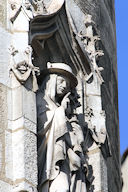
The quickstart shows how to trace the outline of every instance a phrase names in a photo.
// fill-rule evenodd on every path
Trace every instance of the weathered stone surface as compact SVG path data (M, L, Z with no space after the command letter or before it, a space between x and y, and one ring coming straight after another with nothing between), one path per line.
M0 25L5 27L6 25L6 21L7 23L6 19L7 21L7 2L5 0L1 0L0 3Z
M20 32L24 32L27 31L25 32L29 31L29 17L28 19L27 15L24 15L26 14L22 11L21 10L15 21L13 25L13 30L17 32L19 31Z
M107 159L108 179L108 191L114 192L116 191L120 192L121 190L121 185L120 166L120 162L119 141L119 132L118 111L118 99L117 78L116 45L115 23L114 2L114 0L106 0L102 1L102 0L98 1L98 0L93 1L87 0L88 1L78 0L73 0L77 3L84 13L88 13L92 15L92 19L94 20L96 24L96 28L99 32L101 38L103 51L104 51L104 55L99 61L99 62L98 66L102 66L104 69L103 73L102 71L103 78L105 83L102 86L102 94L101 94L103 110L105 110L106 116L106 125L108 133L110 137L110 141L112 149L112 157Z
M12 188L12 190L8 192L37 192L37 188L34 186L32 186L32 184L26 182L28 181L25 182L25 181L18 184L15 184Z
M5 166L6 164L5 169L5 173L4 177L13 180L14 175L13 174L13 150L12 145L13 147L12 142L12 134L9 132L5 132L5 137L4 135L5 139ZM23 158L22 156L21 158Z
M36 124L37 120L36 113L36 97L35 93L31 91L26 89L27 88L23 88L23 111L25 118L32 122Z
M11 120L15 120L21 118L23 116L23 112L22 108L23 102L22 93L23 87L21 86L15 89L8 89L8 107L9 105L8 110L8 119Z
M0 48L1 46L0 53L0 82L4 84L5 85L9 85L10 80L9 77L9 70L10 58L9 49L11 42L11 34L7 32L7 31L0 26Z
M122 192L127 192L128 186L127 177L128 179L128 170L127 172L128 168L128 148L127 148L122 157L121 161L121 165L122 179L122 184L123 184L122 188Z
M36 111L35 92L34 94L31 90L27 90L25 87L21 86L14 89L8 89L8 107L9 105L8 118L9 120L13 120L14 121L24 116L31 121L35 123L36 123Z
M29 131L25 131L25 135L24 140L25 140L24 145L24 157L25 173L25 178L36 187L37 185L37 144L36 146L37 142L37 138L36 135L32 133Z
M24 181L20 183L14 184L12 185L6 182L7 181L1 181L0 179L0 190L3 192L37 192L37 191L36 187L35 187L28 183Z
M94 186L94 190L92 191L96 192L101 191L108 192L107 179L107 169L106 164L104 158L103 158L101 153L99 149L98 151L98 147L94 149L89 151L88 155L89 159L89 165L92 165L92 167L94 179L92 183L92 186Z
M12 186L6 182L1 180L0 181L0 191L5 192L11 192L12 190Z
M7 103L7 87L2 84L0 84L0 134L3 134L5 129L6 129L7 125L7 112L8 108Z
M0 89L1 94L0 101L1 110L0 113L0 119L1 123L0 136L0 176L3 180L0 184L0 190L3 192L15 192L19 191L36 192L37 179L36 142L36 108L35 93L32 92L30 83L31 79L26 83L24 88L17 80L12 73L9 77L10 63L10 56L8 49L12 43L19 51L23 51L28 44L28 29L29 31L28 21L26 15L19 9L22 1L10 0L8 6L8 20L6 23L6 1L1 0L0 5L0 25L5 27L7 25L12 34L10 34L0 26L0 47L2 47L0 54L0 61L1 65L0 70L0 80L1 84ZM73 33L73 38L78 35L79 36L82 29L85 32L84 14L90 14L95 22L95 28L101 38L101 44L97 43L95 48L104 50L104 56L98 61L98 65L103 67L104 71L102 72L105 83L102 87L102 95L101 92L100 85L98 81L86 85L85 91L86 95L83 97L84 93L82 91L83 87L78 87L81 98L78 100L85 105L80 107L78 114L83 113L83 110L88 107L92 108L94 115L91 120L93 125L95 125L97 130L105 128L105 118L102 118L102 107L106 113L106 124L108 133L110 137L110 141L112 148L112 157L108 159L106 163L97 144L95 142L89 149L89 163L92 165L95 178L93 183L95 192L100 191L120 192L121 187L120 183L120 172L119 149L118 145L119 141L118 124L118 112L117 89L116 45L115 37L114 4L114 0L94 0L96 1L90 0L74 0L79 7L77 7L78 12L74 13L76 24L78 31ZM76 56L78 55L80 50L78 49L78 53L75 53L71 46L71 39L65 24L67 22L64 11L64 8L60 15L63 22L59 22L64 25L60 31L60 33L54 35L54 39L51 38L43 44L43 39L37 48L41 47L41 59L36 58L35 61L36 65L43 69L47 61L51 60L55 62L64 60L71 65L74 63L80 64L85 59L82 54L81 58ZM94 46L90 45L90 50L94 51ZM35 57L40 53L38 48ZM7 89L4 85L11 86ZM73 12L74 7L70 7ZM108 172L108 182L107 179L107 170ZM46 45L45 50L42 47ZM2 182L6 180L6 184ZM89 30L90 34L93 32ZM69 52L71 58L69 58Z
M10 88L13 88L11 89L16 88L17 88L21 86L20 82L17 80L13 72L11 72L10 75L11 80L10 81Z
M22 1L12 0L6 1L0 0L0 48L1 46L0 55L0 123L1 121L0 128L0 191L5 192L17 192L22 191L33 192L37 192L37 162L36 121L36 109L34 97L34 92L31 97L30 89L25 92L24 91L25 88L18 82L14 75L10 72L12 61L10 50L11 46L14 47L20 51L24 51L28 45L28 23L22 11L19 15L15 15L19 9L21 5ZM28 96L27 102L30 103L28 112L26 108L27 105L25 101ZM12 23L12 17L14 16L13 21L15 20L15 23ZM29 115L29 110L32 113ZM27 91L30 93L27 95Z
M88 97L87 95L87 100L88 106L94 110L95 111L101 111L102 107L101 106L101 97L96 95L95 96L93 95L89 95Z
M24 51L25 49L28 45L28 33L26 32L15 32L13 35L13 46L19 51Z
M36 147L35 142L36 144L36 136L32 133L26 130L22 130L24 129L11 133L7 131L6 130L5 141L5 170L6 170L5 174L6 178L7 178L11 179L9 180L15 183L19 180L19 183L23 182L22 181L26 180L31 183L32 183L32 185L36 187L37 183L37 165L36 161L37 157Z
M22 117L16 120L8 120L8 129L7 127L8 131L13 132L14 132L20 129L24 129L24 128L36 134L37 130L35 129L37 128L36 123L35 123L32 121L31 121L28 119L24 117Z
M97 83L97 85L94 81L91 83L86 83L86 94L89 95L95 95L100 96L101 95L101 91L100 84Z

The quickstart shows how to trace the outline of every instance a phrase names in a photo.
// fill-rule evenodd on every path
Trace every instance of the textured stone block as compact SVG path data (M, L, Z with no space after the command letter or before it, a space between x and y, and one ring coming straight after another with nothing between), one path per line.
M26 119L26 118L22 116L22 117L16 120L8 120L8 130L9 130L13 132L18 130L19 129L24 129L24 128L34 133L38 132L37 131L37 130L36 126L37 128L36 124L28 119Z
M37 127L36 123L33 122L28 119L24 118L24 125L25 129L26 129L36 134L37 132Z
M31 183L36 186L37 184L37 157L36 140L36 136L30 132L22 129L13 133L8 132L7 131L5 136L6 144L5 154L6 164L5 171L6 169L6 178L9 178L11 181L16 182L17 180L21 180L21 181L25 179L29 181Z
M13 190L8 192L37 192L37 188L29 183L29 181L27 184L27 181L23 181L23 182L15 184L12 189Z
M3 133L7 126L7 108L8 110L7 101L7 87L2 84L0 84L0 134Z
M13 119L13 121L18 119L24 116L27 119L35 123L36 123L36 103L35 92L34 94L31 90L27 90L25 87L21 86L14 89L9 89L8 92L8 107L9 105L8 114L8 119L12 121ZM20 125L22 120L20 119Z
M5 177L13 180L13 150L12 146L13 148L12 143L12 135L11 133L6 131L5 134L5 166L6 164L5 169Z
M103 192L108 192L107 183L107 169L105 161L103 158L101 153L100 150L96 149L92 150L91 150L88 155L89 157L89 165L93 166L92 167L94 179L92 184L94 187L94 192L102 191Z
M3 157L4 159L4 148L3 150L4 146L3 147L4 143L2 142L2 138L0 136L0 175L1 175L3 171L2 171L4 164Z
M25 88L23 88L23 113L26 119L27 119L35 123L36 123L37 119L36 114L36 97L35 93L30 90L28 90Z
M8 130L12 132L13 132L19 129L23 129L24 127L24 117L22 117L16 120L8 120Z
M7 17L6 13L7 15L7 7L6 9L7 5L7 2L5 0L1 0L0 3L0 24L4 26L6 26L6 21Z
M10 80L11 78L10 83L10 88L15 89L13 88L17 88L21 86L21 83L18 81L13 72L11 72L10 75Z
M18 32L25 31L27 31L25 32L29 31L29 19L28 21L29 17L28 19L27 15L25 15L25 13L21 10L20 14L19 14L13 24L13 30L16 31L20 31Z
M87 106L88 106L94 110L92 111L101 111L102 107L101 106L101 97L99 96L88 95L87 98Z
M3 192L37 192L37 188L36 187L31 185L31 184L24 181L23 181L20 183L14 184L12 185L4 181L1 181L0 179L0 191Z
M24 141L25 139L24 148L24 157L25 173L25 178L34 185L36 186L37 184L37 139L35 135L35 134L32 133L28 131L25 131L25 136Z
M0 180L0 191L3 192L14 192L12 191L12 187L9 183L3 182L5 181Z
M28 33L26 32L15 32L13 35L13 46L19 51L24 51L28 45Z
M101 91L99 82L92 81L94 82L90 83L86 83L86 94L89 95L96 95L100 96L101 95Z
M19 87L15 89L8 89L8 119L11 120L15 120L22 117L23 116L23 112L22 107L23 109L22 104L23 106L22 93L22 86Z
M1 25L0 28L0 48L1 46L0 53L0 83L3 83L5 85L9 85L10 80L9 77L9 70L10 56L9 49L11 42L11 34L6 31L5 29L1 28Z

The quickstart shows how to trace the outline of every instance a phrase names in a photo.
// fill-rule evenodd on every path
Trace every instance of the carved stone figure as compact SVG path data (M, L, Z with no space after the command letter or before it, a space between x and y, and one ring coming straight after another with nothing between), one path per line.
M39 75L39 68L34 66L32 63L31 59L32 57L32 49L29 45L25 50L24 53L22 53L17 50L16 51L14 47L12 47L10 48L13 64L12 62L11 70L14 74L18 81L22 84L24 84L30 76L32 73L33 81L33 90L35 93L38 89L37 81L36 79L36 75Z
M38 167L39 171L38 175L39 183L39 192L69 192L67 191L76 192L86 192L85 173L85 166L83 148L84 137L82 129L79 125L77 117L75 111L78 105L77 101L74 97L75 88L77 84L77 80L69 66L63 63L48 63L48 68L42 71L39 81L40 83L40 90L37 94L37 104L38 132Z

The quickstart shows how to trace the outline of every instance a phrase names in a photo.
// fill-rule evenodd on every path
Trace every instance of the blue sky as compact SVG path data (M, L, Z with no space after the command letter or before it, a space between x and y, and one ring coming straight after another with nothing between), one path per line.
M116 25L117 41L117 52L118 72L118 85L119 105L119 114L120 134L120 145L121 155L124 151L128 146L128 103L128 57L127 59L128 53L128 0L122 0L124 1L119 0L115 0L116 21Z

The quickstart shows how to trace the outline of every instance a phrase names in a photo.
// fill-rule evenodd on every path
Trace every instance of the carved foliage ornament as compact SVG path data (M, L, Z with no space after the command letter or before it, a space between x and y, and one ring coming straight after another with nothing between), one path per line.
M84 47L87 53L92 65L91 66L92 73L96 73L101 83L101 85L104 81L102 77L100 72L104 69L102 67L98 67L97 65L97 61L98 57L100 57L104 55L103 50L96 50L96 42L99 41L100 41L100 37L98 35L94 35L94 30L96 33L95 28L95 24L93 20L92 21L92 16L88 14L88 15L85 16L85 21L84 23L86 28L86 32L84 35L82 31L79 33L79 37L80 37L82 42L84 43Z

